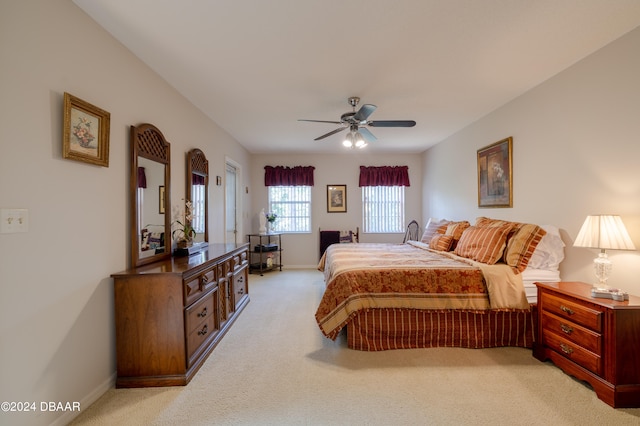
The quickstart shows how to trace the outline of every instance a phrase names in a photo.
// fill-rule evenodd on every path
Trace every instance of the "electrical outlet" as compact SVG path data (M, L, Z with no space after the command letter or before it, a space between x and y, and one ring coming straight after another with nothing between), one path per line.
M28 209L0 209L0 233L15 233L28 232Z

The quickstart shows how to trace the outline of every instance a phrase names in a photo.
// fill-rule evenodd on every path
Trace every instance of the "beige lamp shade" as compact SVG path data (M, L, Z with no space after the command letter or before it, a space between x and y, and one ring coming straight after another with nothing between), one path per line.
M620 217L616 215L589 215L586 219L575 240L573 245L576 247L596 248L606 250L610 249L615 250L635 250L635 247Z

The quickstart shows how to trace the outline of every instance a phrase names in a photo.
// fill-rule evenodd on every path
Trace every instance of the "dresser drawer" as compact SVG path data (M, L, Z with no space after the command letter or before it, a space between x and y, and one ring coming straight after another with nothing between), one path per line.
M543 329L542 333L543 337L543 344L563 356L571 360L577 364L598 375L602 375L602 357L586 349L567 339L565 339L546 329Z
M210 290L213 286L217 285L217 278L219 274L218 269L216 266L209 268L198 274L185 280L184 283L184 295L185 305L189 305L198 299L204 293Z
M197 355L202 344L210 337L215 335L217 331L217 320L216 316L217 306L217 291L216 289L197 303L185 310L187 338L187 353L189 362Z
M247 252L243 252L232 257L234 271L239 269L243 267L244 265L248 264Z
M207 319L188 335L187 340L187 352L190 366L194 359L200 354L204 342L208 339L216 334L214 318L211 316Z
M602 332L602 312L574 302L543 292L541 298L540 306L545 310L554 314L562 318L568 319L573 322L597 332Z
M199 324L209 317L213 317L215 313L215 308L214 297L216 292L215 291L206 296L200 301L189 307L185 310L186 328L188 335L192 331L197 328Z
M548 312L542 312L541 324L544 330L548 330L598 355L602 355L602 335L592 331L573 322L555 315Z

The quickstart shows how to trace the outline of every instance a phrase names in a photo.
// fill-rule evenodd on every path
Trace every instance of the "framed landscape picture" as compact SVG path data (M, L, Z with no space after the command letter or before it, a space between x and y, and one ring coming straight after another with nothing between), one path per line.
M512 136L480 149L477 152L478 184L478 207L513 207L513 187L512 164Z
M346 185L327 185L327 212L331 213L336 212L347 212L347 202Z
M63 146L63 158L84 162L106 167L109 165L109 147L110 113L101 109L65 92L64 97L64 123Z

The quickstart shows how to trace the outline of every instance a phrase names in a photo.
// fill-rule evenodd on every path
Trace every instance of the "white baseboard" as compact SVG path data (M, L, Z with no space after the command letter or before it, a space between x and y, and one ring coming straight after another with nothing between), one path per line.
M86 396L80 400L81 412L75 412L71 411L65 412L53 422L49 426L63 426L68 424L85 409L95 402L105 393L109 390L115 387L117 373L113 372L111 376Z
M283 266L283 270L289 269L291 270L296 269L312 269L317 270L317 264L313 264L315 265L285 265Z

